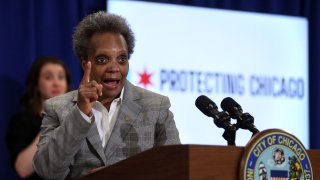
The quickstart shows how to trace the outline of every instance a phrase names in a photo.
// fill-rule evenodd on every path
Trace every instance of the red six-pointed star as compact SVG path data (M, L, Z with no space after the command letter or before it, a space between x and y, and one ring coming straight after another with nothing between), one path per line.
M152 84L150 80L150 79L152 75L152 73L148 73L145 68L143 72L144 73L138 73L140 77L139 85L140 84L141 84L146 88L147 86Z

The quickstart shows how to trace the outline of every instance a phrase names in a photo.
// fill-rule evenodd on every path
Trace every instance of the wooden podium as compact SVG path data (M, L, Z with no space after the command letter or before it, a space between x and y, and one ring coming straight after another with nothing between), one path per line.
M212 179L235 180L239 179L241 159L244 148L243 147L221 146L186 145L174 145L172 146L164 146L151 149L110 166L91 174L85 176L79 179L84 180L118 179L137 179L141 180L146 179L177 179L181 180L194 179ZM313 169L313 179L320 179L320 150L307 150Z

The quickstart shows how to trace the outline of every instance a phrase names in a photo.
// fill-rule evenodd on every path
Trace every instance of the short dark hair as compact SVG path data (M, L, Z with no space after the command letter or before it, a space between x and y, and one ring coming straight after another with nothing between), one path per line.
M63 61L55 57L43 56L45 57L40 57L35 60L28 74L26 82L26 86L22 95L20 99L20 105L22 110L34 113L35 114L39 114L42 107L41 101L41 97L38 86L39 82L40 74L42 67L43 67L47 64L57 64L62 66L65 72L67 84L67 91L73 90L72 89L72 85L71 78L70 74Z
M88 45L91 37L96 33L102 33L107 32L120 33L124 38L126 42L128 50L128 54L129 58L132 53L133 53L135 44L135 39L134 34L126 20L122 17L118 15L114 14L107 13L103 11L98 12L94 13L87 16L76 26L73 36L73 46L74 50L80 61L83 60L87 60L88 56Z

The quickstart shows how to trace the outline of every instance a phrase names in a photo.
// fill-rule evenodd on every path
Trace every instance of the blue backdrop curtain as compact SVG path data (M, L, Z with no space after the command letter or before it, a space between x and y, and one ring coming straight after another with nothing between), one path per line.
M18 110L18 101L25 84L26 75L32 63L36 57L44 55L50 55L59 57L63 59L72 73L73 83L76 89L82 76L82 71L78 61L72 50L71 38L74 26L87 14L100 10L105 10L106 4L106 0L0 0L0 60L0 113L1 117L0 126L0 179L17 179L10 164L7 151L4 142L4 136L9 117ZM310 94L310 146L314 149L320 149L320 130L320 116L317 112L320 108L320 96L316 93L320 92L320 87L318 84L320 76L320 59L319 55L320 47L320 42L318 33L320 30L320 6L319 1L313 0L205 0L157 0L153 2L158 2L178 4L194 6L218 8L234 10L248 11L269 13L298 16L308 18L309 22L309 44Z
M46 55L56 56L64 60L72 75L74 87L77 87L82 74L82 71L78 60L72 50L72 34L74 26L87 14L99 10L106 10L106 0L0 0L0 85L1 89L0 98L0 109L1 113L0 130L0 179L17 179L13 172L12 167L9 161L8 153L4 141L4 137L9 117L18 110L18 104L19 98L25 84L26 76L32 63L36 57Z

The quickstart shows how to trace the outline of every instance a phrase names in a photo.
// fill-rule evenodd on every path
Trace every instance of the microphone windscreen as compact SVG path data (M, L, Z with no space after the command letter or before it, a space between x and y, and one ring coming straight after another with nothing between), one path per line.
M221 107L223 110L228 112L231 118L236 118L236 114L235 109L236 108L241 111L242 111L242 109L240 105L234 100L230 97L227 97L223 99L221 103Z
M196 107L203 113L208 116L210 117L211 113L210 110L212 108L217 109L217 107L215 103L207 97L204 95L202 95L198 97L195 102ZM212 107L210 108L210 103Z

